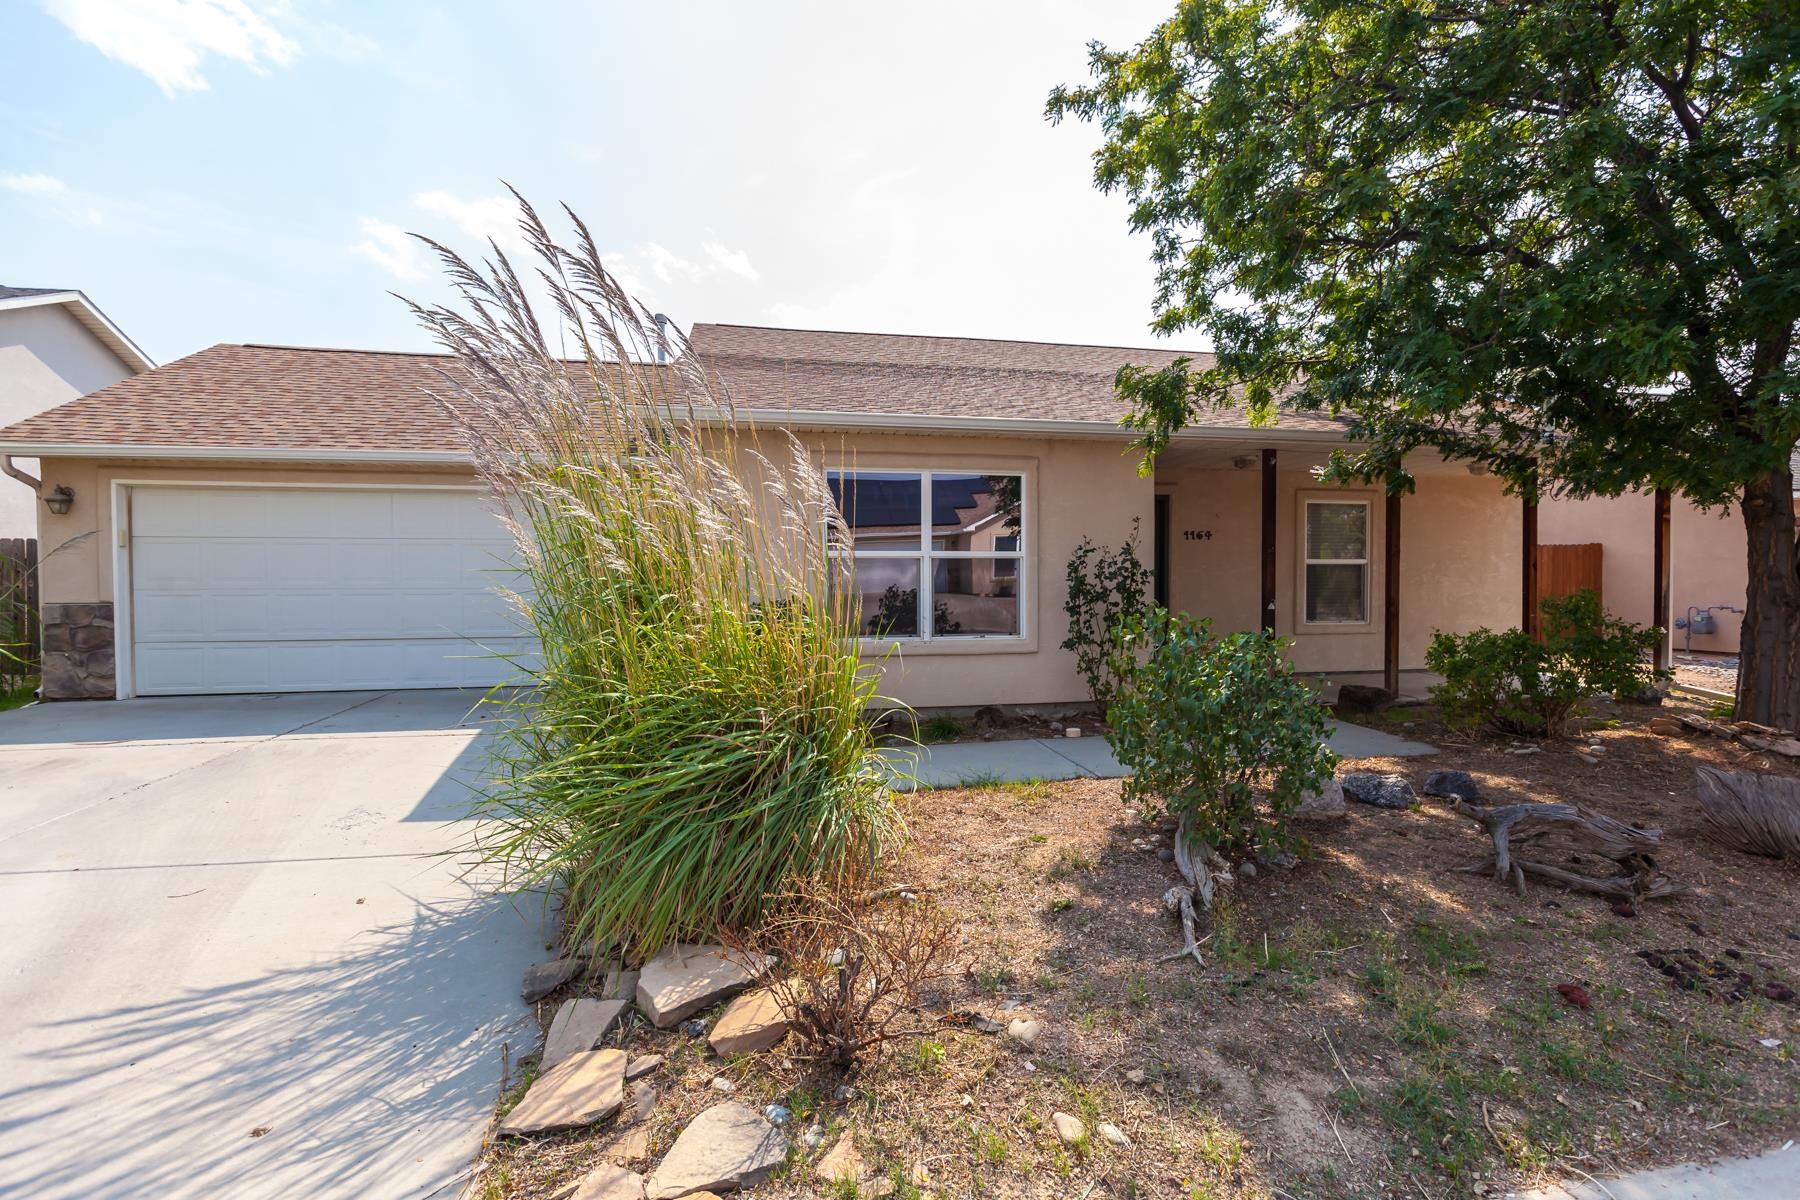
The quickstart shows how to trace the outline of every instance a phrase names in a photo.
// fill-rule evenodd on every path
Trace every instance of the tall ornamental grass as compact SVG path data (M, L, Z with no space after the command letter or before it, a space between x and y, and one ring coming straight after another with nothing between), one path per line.
M480 266L433 242L456 294L452 304L410 307L455 360L441 397L511 523L524 568L516 606L542 650L532 687L516 697L497 752L501 769L475 838L478 857L520 888L562 890L566 944L622 945L635 955L751 923L796 879L827 874L873 852L892 812L865 713L876 684L855 657L856 614L835 601L827 543L841 523L820 471L791 435L762 435L738 418L721 385L606 272L587 229L572 212L573 246L560 245L521 197L521 225L537 270L523 279L498 246ZM541 324L524 282L547 297L556 320Z

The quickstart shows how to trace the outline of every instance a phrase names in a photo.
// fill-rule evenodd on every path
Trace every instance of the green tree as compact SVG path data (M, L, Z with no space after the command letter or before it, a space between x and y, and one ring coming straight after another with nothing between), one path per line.
M1155 328L1209 335L1217 360L1119 373L1143 449L1152 456L1200 410L1228 402L1248 405L1255 420L1274 421L1278 404L1342 413L1359 448L1336 457L1334 473L1410 489L1401 456L1425 446L1487 464L1519 494L1606 494L1664 486L1704 506L1738 505L1748 537L1749 581L1738 715L1776 725L1800 726L1800 599L1789 454L1800 434L1795 341L1800 309L1800 8L1790 0L1394 0L1182 0L1175 15L1128 52L1092 46L1093 84L1053 91L1048 113L1100 122L1096 183L1130 196L1132 228L1150 233L1158 274Z

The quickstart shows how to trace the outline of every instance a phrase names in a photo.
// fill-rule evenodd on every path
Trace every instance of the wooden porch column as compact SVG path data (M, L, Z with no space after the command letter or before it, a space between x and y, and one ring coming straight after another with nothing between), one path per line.
M1535 633L1537 628L1537 615L1535 597L1537 585L1538 510L1535 489L1526 493L1523 506L1522 573L1522 617L1520 629L1529 634Z
M1266 631L1274 631L1276 622L1277 504L1276 449L1264 448L1261 453L1261 628Z
M1665 670L1670 666L1672 635L1671 607L1671 491L1667 487L1655 490L1654 501L1653 607L1652 624L1663 632L1655 653L1655 665Z
M1384 650L1383 655L1384 687L1391 697L1399 696L1400 614L1401 496L1391 491L1386 497L1384 543Z

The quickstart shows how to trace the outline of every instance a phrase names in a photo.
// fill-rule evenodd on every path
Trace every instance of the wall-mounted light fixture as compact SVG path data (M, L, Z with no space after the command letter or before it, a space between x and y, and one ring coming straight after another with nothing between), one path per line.
M43 502L51 513L58 516L65 515L69 512L75 497L73 490L64 484L55 488L43 497Z
M1480 462L1472 462L1468 464L1467 469L1470 475L1479 477L1488 475L1491 471L1487 464Z
M1232 458L1232 464L1235 469L1245 470L1255 466L1258 460L1255 456L1249 455L1242 455Z

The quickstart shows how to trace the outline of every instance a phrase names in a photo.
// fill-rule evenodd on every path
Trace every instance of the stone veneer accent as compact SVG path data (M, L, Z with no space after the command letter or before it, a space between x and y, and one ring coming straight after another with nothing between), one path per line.
M109 602L42 604L43 637L41 683L41 695L44 700L114 699L115 695L115 637L113 604Z

